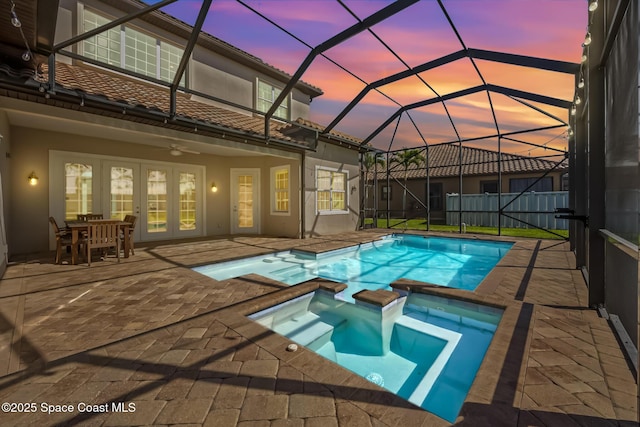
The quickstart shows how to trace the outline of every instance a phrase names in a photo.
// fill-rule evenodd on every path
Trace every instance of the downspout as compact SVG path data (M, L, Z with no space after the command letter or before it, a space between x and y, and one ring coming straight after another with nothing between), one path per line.
M305 232L306 200L305 170L306 152L303 150L301 154L299 170L299 177L300 187L299 192L300 202L299 225L299 235L301 239L306 238Z
M462 187L463 183L462 166L462 162L463 158L462 153L462 141L463 140L459 139L459 166L458 164L459 170L459 208L458 212L459 220L459 233L462 234L462 222L463 224L462 217L463 217L462 210Z
M429 159L429 145L427 144L425 148L425 156L426 184L425 193L426 205L426 231L430 231L430 192Z
M363 152L359 152L359 172L360 180L359 184L360 190L360 202L359 200L360 211L358 217L358 223L357 229L362 230L365 226L367 207L367 186L366 177L367 173L364 165L365 157Z
M390 158L389 153L387 150L386 167L387 171L386 176L387 185L386 204L386 210L387 228L390 228L390 196L391 196L390 177L389 162Z
M503 211L502 204L502 168L501 145L501 137L499 134L498 139L498 216L497 220L498 236L501 236L502 215Z
M374 165L373 188L373 228L378 228L378 179L377 175L378 169L377 171L378 154L379 153L375 152L374 157Z

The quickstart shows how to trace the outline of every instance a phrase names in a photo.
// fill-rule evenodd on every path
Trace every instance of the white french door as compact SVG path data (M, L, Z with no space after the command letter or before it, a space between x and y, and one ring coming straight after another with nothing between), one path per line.
M143 197L144 201L140 218L140 227L143 240L156 240L171 237L171 222L173 217L170 211L169 200L173 197L171 185L170 184L172 179L171 170L168 166L148 165L143 165L142 170L143 183L142 188Z
M102 161L103 183L103 200L102 204L105 218L117 218L123 220L126 215L133 215L139 218L141 213L140 196L140 165L136 163L123 161L109 160ZM141 236L140 227L137 225L134 230L134 241L141 241Z
M259 199L260 179L260 169L252 169L244 168L242 169L231 169L231 230L232 234L246 233L249 234L256 234L260 232L260 204Z
M138 217L134 239L141 241L169 239L205 235L205 217L204 199L205 195L204 182L205 170L203 166L177 164L166 162L142 163L134 159L50 150L50 215L55 217L58 223L75 218L78 213L102 213L105 218L122 218L129 213Z
M141 231L143 240L155 240L168 238L185 237L201 235L204 225L202 204L203 194L203 175L198 168L185 165L169 165L151 164L142 166L142 176L143 182L142 189L143 199L141 215Z

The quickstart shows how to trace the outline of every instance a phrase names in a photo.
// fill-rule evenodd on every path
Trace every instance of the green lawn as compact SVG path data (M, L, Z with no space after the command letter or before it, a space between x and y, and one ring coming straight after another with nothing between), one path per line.
M524 237L546 239L562 239L560 237L542 230L537 229L515 228L503 228L501 230L503 236ZM405 222L404 224L402 219L391 219L390 222L392 229L401 229L426 230L426 221L423 219L412 219ZM498 231L496 227L466 226L467 233L472 233L494 235L498 235ZM430 224L430 231L447 232L459 232L459 227L452 225L436 225ZM378 228L387 228L387 223L386 219L378 219ZM550 230L566 238L568 237L568 230ZM373 220L367 217L364 224L372 224Z

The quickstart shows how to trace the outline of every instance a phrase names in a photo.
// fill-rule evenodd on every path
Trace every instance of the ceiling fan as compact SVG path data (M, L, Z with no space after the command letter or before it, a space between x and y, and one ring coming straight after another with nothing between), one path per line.
M180 156L185 153L194 154L200 154L200 152L188 149L185 147L175 144L171 144L169 147L169 153L173 156Z

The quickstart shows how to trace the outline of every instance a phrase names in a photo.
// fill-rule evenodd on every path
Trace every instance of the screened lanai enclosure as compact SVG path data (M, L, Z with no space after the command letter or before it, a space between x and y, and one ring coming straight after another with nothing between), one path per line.
M547 230L545 237L567 237L570 224L584 220L568 204L570 117L576 110L575 91L582 74L580 44L590 45L589 12L584 0L535 2L431 0L305 2L304 8L292 9L283 2L167 0L142 2L131 0L131 13L114 20L97 21L84 32L51 46L46 67L46 83L41 90L56 92L56 55L97 65L164 86L171 96L168 114L147 110L143 113L202 131L218 131L216 120L203 120L177 112L180 95L185 94L240 110L247 108L185 84L187 65L202 31L254 55L288 74L288 82L283 88L267 86L262 96L269 107L247 111L263 119L264 144L316 150L319 136L333 139L361 153L359 227L431 228L431 224L455 226L461 232L472 226L483 227L500 236L504 227ZM151 22L158 11L175 17L186 24L187 44L159 59L159 73L150 73L143 60L134 58L122 68L116 60L101 61L99 50L109 56L110 31L127 23ZM315 90L309 121L290 114L292 90L302 82ZM352 184L348 196L328 187L327 203L343 204L348 197L358 197ZM72 47L106 34L103 43L79 53ZM226 134L243 140L244 135L239 131ZM137 106L126 106L123 110L134 112Z
M224 118L197 119L176 112L186 94L234 109L246 108L223 99L237 81L215 88L222 96L216 97L185 84L187 63L197 43L209 36L247 53L246 61L267 62L288 79L284 87L268 86L256 96L271 107L248 111L262 123L254 129L260 136L259 144L303 150L302 158L317 151L319 139L328 139L360 155L359 177L340 175L347 185L327 174L326 188L318 189L301 174L299 185L305 197L322 197L327 209L358 198L358 228L378 227L431 229L441 225L462 232L478 225L501 235L505 228L544 229L549 237L567 237L589 289L589 304L610 318L636 366L639 324L638 244L640 240L639 119L638 96L639 2L627 0L568 0L510 1L425 0L369 1L354 0L281 2L277 0L197 1L177 0L149 1L128 0L128 12L85 29L83 33L55 45L51 40L25 38L26 24L18 32L11 26L9 13L2 14L2 33L27 60L42 66L36 71L47 78L36 89L48 97L66 96L64 101L84 106L85 100L103 108L191 129L192 133L222 132L222 137L247 142L247 132L220 126ZM151 77L142 66L123 67L73 52L75 45L121 25L157 23L162 14L179 19L186 42L174 54L173 62L159 58L157 67L167 72L170 79ZM76 93L56 92L57 57L79 60L156 84L171 95L168 111L146 109ZM309 120L294 117L292 92L302 84L305 89L296 93L309 107ZM11 3L11 13L26 14L18 1ZM47 12L47 1L39 1L40 12Z

